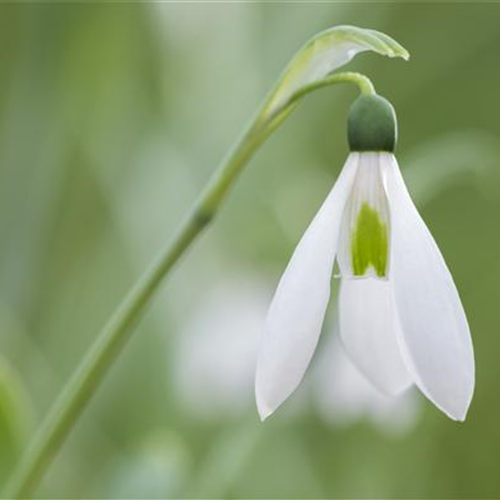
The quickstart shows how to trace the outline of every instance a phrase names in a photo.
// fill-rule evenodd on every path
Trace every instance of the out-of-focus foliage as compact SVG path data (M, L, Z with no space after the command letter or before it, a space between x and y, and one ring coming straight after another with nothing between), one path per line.
M498 93L500 86L500 5L399 2L195 4L140 3L1 4L0 13L0 485L17 459L18 453L110 313L169 236L184 213L296 49L313 34L335 24L352 24L387 32L409 49L413 58L407 63L363 53L347 67L369 74L380 93L395 103L400 125L398 156L411 189L453 272L470 321L476 350L477 390L466 424L452 422L425 401L414 400L393 410L342 369L337 353L329 354L333 320L324 328L325 339L303 386L268 423L260 424L253 404L252 367L266 305L297 240L334 181L346 156L345 123L347 109L356 95L354 88L325 89L308 99L252 161L212 228L181 262L58 457L38 492L40 497L65 498L243 497L346 497L459 498L500 497L500 399L500 329L497 315L500 277L500 129Z

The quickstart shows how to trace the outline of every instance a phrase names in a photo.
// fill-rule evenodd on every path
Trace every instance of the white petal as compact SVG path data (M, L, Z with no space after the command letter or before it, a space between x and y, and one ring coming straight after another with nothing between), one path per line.
M370 278L365 279L343 279L340 287L338 313L340 334L344 347L354 363L363 374L380 390L389 395L398 395L412 384L412 379L405 365L398 343L398 331L400 327L393 300L392 285L389 281Z
M316 347L330 295L330 285L342 212L355 174L359 154L353 153L349 157L335 185L300 241L279 284L268 314L265 331L258 359L256 377L256 397L258 409L262 419L270 415L298 386L310 361Z
M401 324L405 359L417 385L428 398L452 419L464 420L474 390L474 364L473 349L468 324L459 296L450 273L436 244L416 209L408 193L394 156L390 154L382 154L390 204L392 225L391 278L394 286L395 300Z

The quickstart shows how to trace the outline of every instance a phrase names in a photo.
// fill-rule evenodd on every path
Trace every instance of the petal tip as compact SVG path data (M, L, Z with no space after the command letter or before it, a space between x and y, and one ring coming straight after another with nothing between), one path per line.
M269 410L270 411L265 411L259 410L259 416L260 420L262 423L266 421L268 417L270 417L271 416L273 412Z
M471 395L466 404L466 405L461 408L457 408L453 410L455 411L446 412L449 417L454 420L461 423L465 422L471 402L472 398L472 393Z
M263 422L274 413L274 409L272 409L264 402L257 396L256 400L257 408L261 423L262 422Z
M443 402L439 402L434 398L427 396L435 405L439 409L448 417L452 420L460 423L465 422L471 402L472 398L472 392L463 403L459 401L448 401L445 405Z
M468 408L464 409L466 410L452 411L448 411L443 409L444 413L452 420L461 423L465 422L467 414Z

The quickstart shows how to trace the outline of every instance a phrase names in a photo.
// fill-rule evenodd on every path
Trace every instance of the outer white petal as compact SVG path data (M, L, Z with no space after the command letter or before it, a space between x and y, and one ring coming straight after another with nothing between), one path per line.
M405 185L395 158L390 154L382 154L391 210L392 224L391 279L394 285L395 299L402 328L402 338L407 364L422 392L452 419L464 420L474 390L474 364L473 349L467 320L458 294L450 273L436 244L412 202Z
M318 341L330 294L330 285L343 209L357 168L358 153L350 155L335 185L300 241L280 281L268 314L265 331L258 358L256 377L256 399L259 412L262 419L270 415L298 386L311 359Z
M404 363L398 343L398 331L400 327L393 300L392 285L389 281L370 278L365 279L342 279L339 295L338 314L341 338L347 353L358 368L379 390L389 395L398 395L412 384L412 379Z

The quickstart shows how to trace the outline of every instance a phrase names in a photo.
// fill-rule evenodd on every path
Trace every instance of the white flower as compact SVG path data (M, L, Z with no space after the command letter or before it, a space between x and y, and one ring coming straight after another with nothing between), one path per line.
M299 385L316 348L330 296L330 286L335 260L339 267L341 281L337 307L340 333L345 349L360 371L381 391L390 395L400 394L412 384L452 419L463 421L472 397L474 382L474 357L467 320L452 278L435 242L411 200L393 153L396 140L396 122L392 106L380 96L362 96L351 108L349 120L349 140L351 152L335 185L299 243L279 284L268 314L266 329L258 358L256 378L256 399L262 420L270 415Z
M174 346L173 375L182 407L198 418L206 420L240 415L251 406L251 392L260 332L263 328L263 320L270 295L268 284L251 274L238 271L239 279L219 277L219 283L215 288L207 290L199 297L196 309L184 324Z

